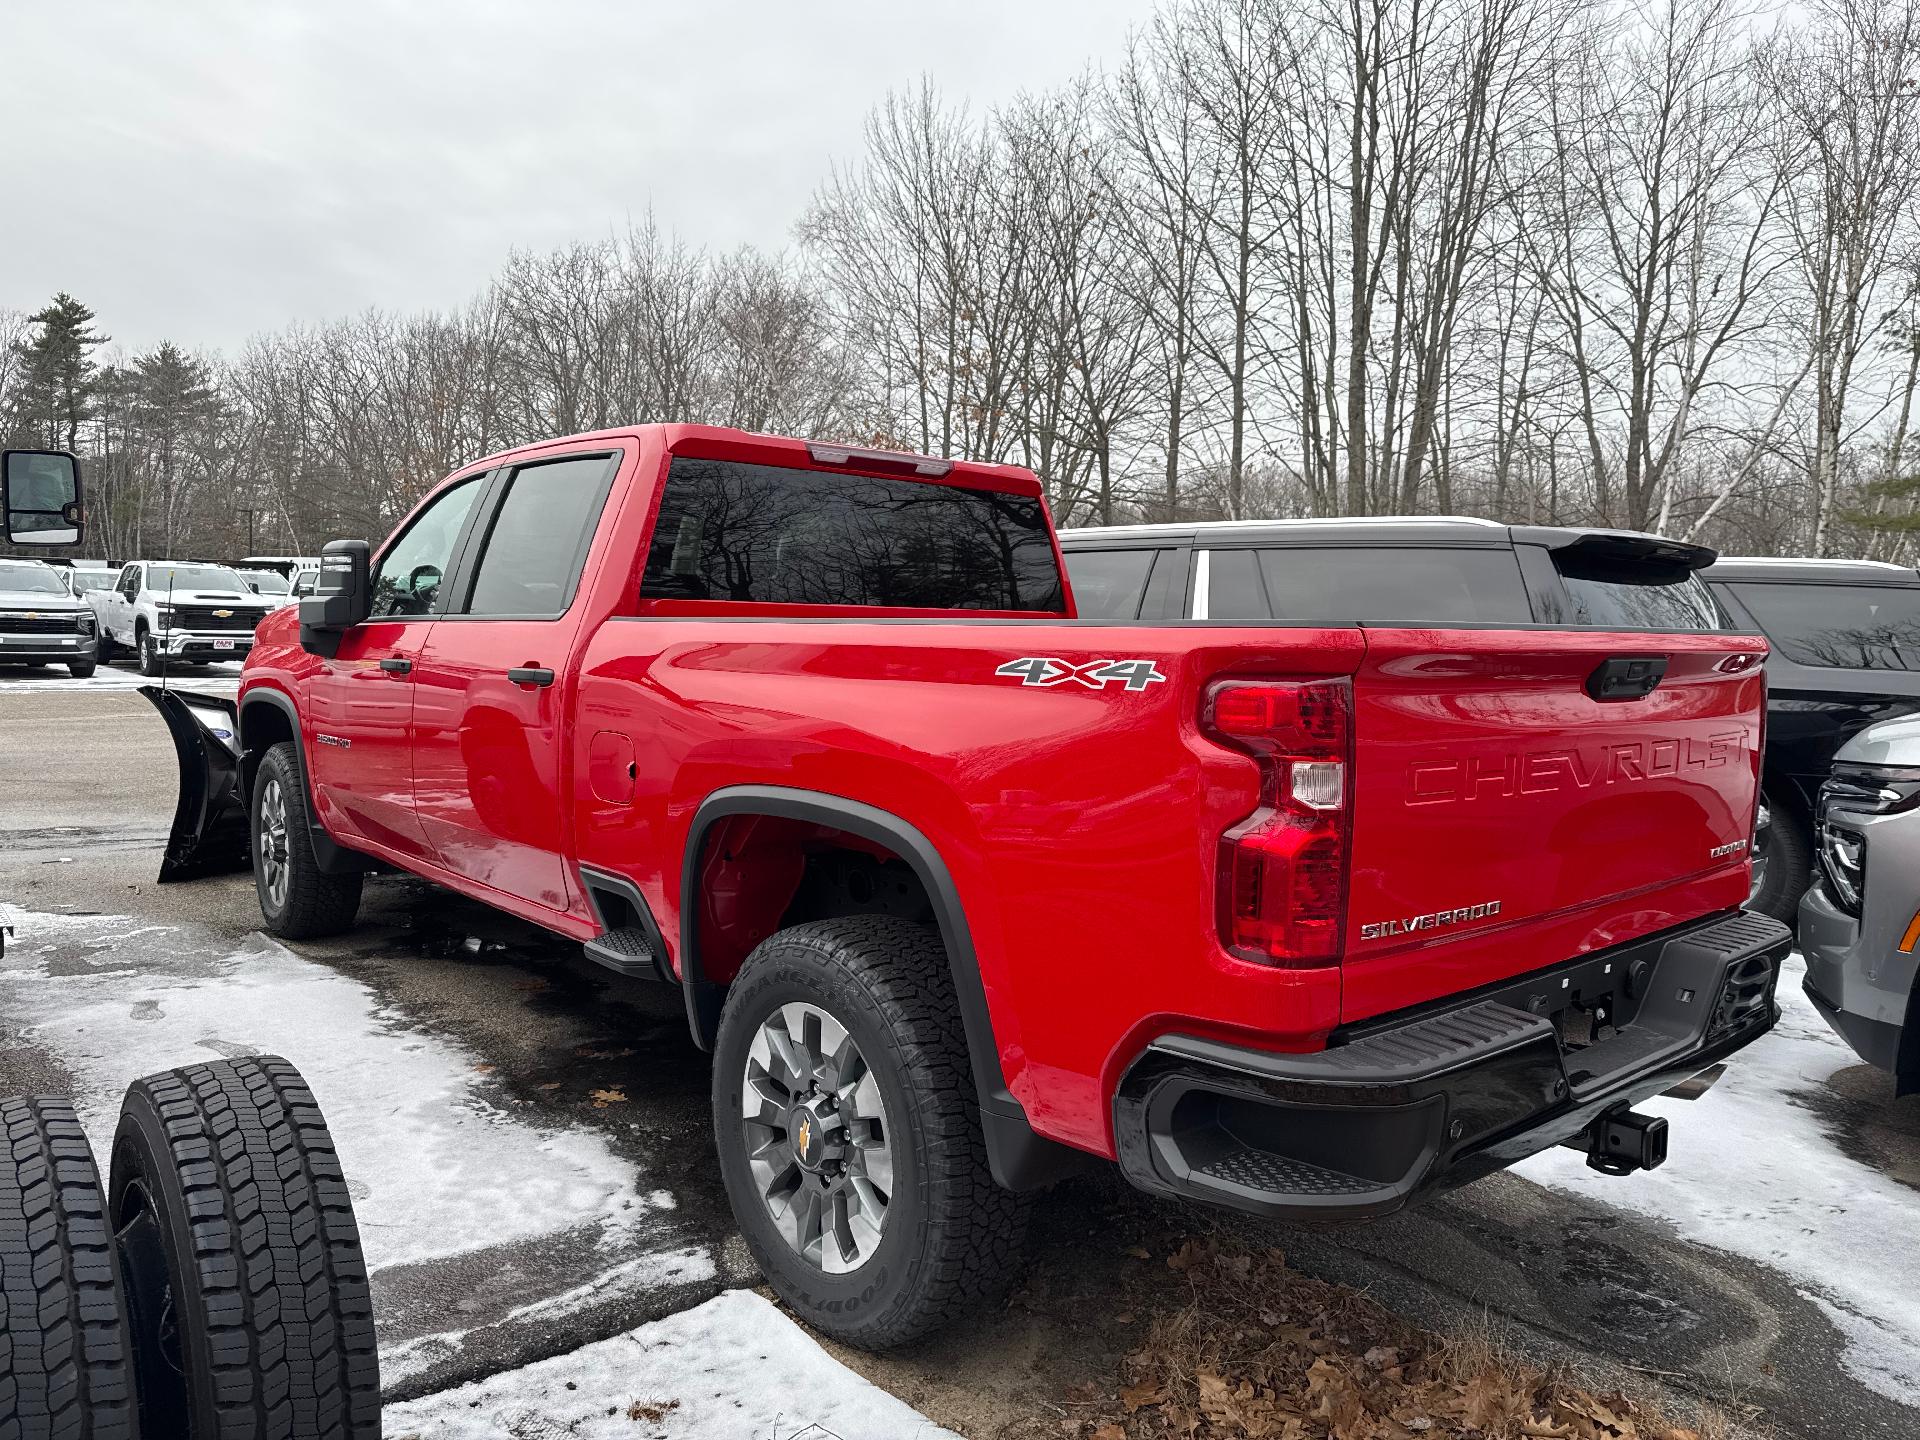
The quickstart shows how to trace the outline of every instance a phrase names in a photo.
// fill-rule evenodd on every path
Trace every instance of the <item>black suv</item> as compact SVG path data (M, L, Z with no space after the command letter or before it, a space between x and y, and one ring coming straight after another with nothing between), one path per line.
M1738 627L1761 631L1770 640L1768 729L1763 794L1768 823L1757 832L1754 907L1792 923L1797 903L1811 876L1815 803L1839 747L1875 720L1920 709L1920 571L1880 562L1726 557L1702 572L1707 585Z

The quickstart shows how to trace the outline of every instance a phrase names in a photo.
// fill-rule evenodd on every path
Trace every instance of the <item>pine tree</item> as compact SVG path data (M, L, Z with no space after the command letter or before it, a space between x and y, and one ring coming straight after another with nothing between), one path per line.
M61 291L46 308L30 317L30 323L39 326L39 333L21 346L22 374L11 420L14 433L29 443L50 448L76 450L80 425L92 417L92 404L99 376L89 352L110 338L90 331L96 313L75 298Z

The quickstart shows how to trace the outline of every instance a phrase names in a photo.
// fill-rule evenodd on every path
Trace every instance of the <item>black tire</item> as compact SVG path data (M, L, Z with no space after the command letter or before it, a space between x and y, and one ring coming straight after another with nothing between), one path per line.
M305 791L294 741L283 741L271 746L259 765L249 799L250 830L256 890L266 928L284 939L309 939L341 933L353 927L361 899L364 877L358 872L338 876L320 871L309 828L309 797ZM285 886L275 886L275 865L284 866ZM276 796L281 809L278 824L272 819Z
M159 677L164 673L165 657L160 651L152 633L143 629L136 632L136 643L139 673L147 677Z
M68 667L73 678L90 678L95 674L97 666L97 660L70 661Z
M1770 820L1760 844L1764 846L1764 876L1758 876L1746 908L1769 915L1790 925L1796 924L1799 901L1811 882L1813 840L1809 818L1797 799L1780 786L1768 785L1762 789Z
M106 629L97 627L96 646L96 659L98 663L111 663L114 652L114 643Z
M278 1057L249 1057L190 1066L134 1082L124 1101L111 1159L110 1208L123 1256L144 1423L150 1433L180 1440L378 1440L380 1429L378 1359L366 1271L352 1206L325 1120L298 1070Z
M804 1321L837 1338L865 1349L886 1349L917 1339L1003 1292L1013 1275L1028 1215L1028 1199L999 1188L989 1170L964 1032L944 946L933 929L900 918L869 915L814 922L779 931L749 955L727 996L713 1055L714 1120L722 1173L736 1219L769 1284ZM831 1275L784 1238L753 1175L753 1153L765 1159L770 1142L743 1117L747 1062L762 1023L796 1000L825 1012L850 1034L884 1101L891 1188L875 1245L853 1269Z
M69 1101L40 1098L0 1099L0 1440L133 1440L138 1434L130 1340L106 1206L93 1156Z

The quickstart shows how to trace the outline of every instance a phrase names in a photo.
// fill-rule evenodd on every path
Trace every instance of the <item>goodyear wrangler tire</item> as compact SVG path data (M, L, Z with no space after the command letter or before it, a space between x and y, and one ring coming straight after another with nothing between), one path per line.
M128 1331L105 1204L93 1156L69 1101L41 1098L0 1099L0 1440L134 1440L138 1433Z
M282 741L269 748L257 771L249 798L251 846L257 896L267 929L281 938L306 939L338 934L352 927L361 901L364 878L358 873L331 875L320 870L309 828L309 797L304 786L294 741Z
M252 1057L197 1065L148 1077L129 1086L114 1143L109 1199L128 1295L144 1424L149 1434L189 1440L376 1440L380 1432L378 1367L368 1282L354 1215L329 1131L310 1090L292 1065L276 1057Z
M997 1187L989 1171L960 1013L943 944L931 928L892 917L868 915L808 923L777 932L752 951L729 990L714 1051L714 1118L722 1173L735 1216L769 1284L799 1316L817 1328L858 1347L881 1350L916 1339L1002 1291L1012 1275L1029 1208L1027 1200Z

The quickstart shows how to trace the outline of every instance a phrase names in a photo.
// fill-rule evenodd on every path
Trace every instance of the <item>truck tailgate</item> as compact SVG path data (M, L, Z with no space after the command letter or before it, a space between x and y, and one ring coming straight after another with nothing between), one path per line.
M1744 902L1759 762L1764 641L1717 634L1369 628L1367 657L1356 677L1352 857L1341 1012L1346 1023L1515 976ZM1596 699L1596 671L1624 675L1635 658L1665 662L1656 686L1641 698Z

